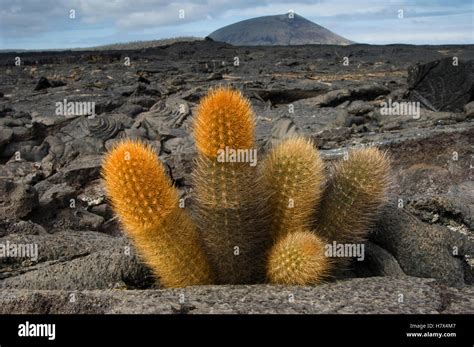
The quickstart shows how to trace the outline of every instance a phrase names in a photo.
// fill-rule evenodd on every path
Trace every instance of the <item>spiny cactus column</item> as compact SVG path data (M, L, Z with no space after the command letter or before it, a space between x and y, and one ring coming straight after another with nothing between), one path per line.
M178 195L153 149L141 143L128 140L118 145L106 156L103 166L103 172L108 196L126 231L144 260L150 267L165 287L181 287L202 284L210 284L212 280L209 266L201 245L196 228L187 213L179 207Z
M275 239L293 230L310 228L313 219L322 194L322 189L324 166L323 161L311 142L301 137L293 137L282 142L272 149L264 161L263 168L264 182L271 195L269 202L272 215L272 233Z
M267 272L267 276L270 282L275 284L296 285L307 285L320 283L326 279L330 272L331 266L330 259L325 256L325 242L316 235L308 231L299 230L281 236L272 248L268 259Z
M230 157L226 158L221 154L234 151L256 155L254 139L254 116L249 102L237 91L222 87L211 91L200 103L194 125L194 134L198 151L198 156L193 173L194 191L196 201L195 214L202 238L218 283L251 283L263 281L265 277L265 250L270 246L270 236L268 230L268 209L266 205L265 191L261 187L259 168L254 163L238 162Z
M386 155L376 148L365 148L351 150L347 160L341 160L334 166L327 186L324 192L315 225L316 232L330 242L349 243L360 243L365 241L370 224L375 216L378 209L385 200L389 181L389 161Z

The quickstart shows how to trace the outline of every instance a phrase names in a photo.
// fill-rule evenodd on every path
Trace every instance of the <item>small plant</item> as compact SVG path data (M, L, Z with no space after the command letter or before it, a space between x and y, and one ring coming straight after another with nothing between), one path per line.
M270 151L263 164L263 171L265 188L270 194L269 204L271 208L272 218L272 235L277 238L293 230L309 229L321 197L324 177L324 164L319 154L314 148L311 142L301 137L294 137L283 141Z
M106 156L103 166L103 176L105 180L107 192L113 207L125 229L143 258L164 286L171 287L182 287L192 285L212 283L211 271L206 257L202 249L196 228L185 210L180 208L178 202L178 194L166 174L162 164L158 160L155 152L151 147L138 142L127 140L118 145Z
M341 243L360 243L366 240L368 228L376 215L378 209L386 199L386 192L389 181L389 161L386 155L377 149L368 147L350 151L347 160L341 160L333 166L327 186L324 192L314 226L318 234L331 242L335 241Z
M338 162L330 171L329 178L325 178L323 161L311 142L301 137L289 138L273 148L262 163L256 160L255 121L250 103L237 91L223 87L211 91L200 103L194 122L194 135L198 152L193 173L195 207L191 216L178 206L178 194L150 146L135 141L127 140L119 144L106 156L103 167L103 174L109 198L127 233L144 259L165 287L172 287L216 283L258 283L266 280L272 283L294 285L317 284L328 278L342 262L334 262L325 255L325 245L331 241L356 243L364 241L370 223L375 217L378 208L384 201L389 178L389 162L385 154L374 148L361 149L350 152L348 160ZM234 156L222 155L230 150ZM248 160L238 160L241 154ZM252 153L255 160L249 162Z
M268 258L268 264L267 275L270 282L275 284L298 285L318 284L325 280L330 272L331 264L330 260L325 254L325 241L310 231L297 230L283 235L278 239L272 248Z
M219 88L212 91L201 101L194 124L194 133L198 155L193 174L194 195L196 202L195 214L198 227L218 283L252 283L264 281L265 275L265 253L270 244L269 223L269 214L264 197L265 192L262 188L259 168L247 161L230 161L220 160L219 155L224 151L248 154L255 150L254 130L255 122L250 103L237 91L225 88Z

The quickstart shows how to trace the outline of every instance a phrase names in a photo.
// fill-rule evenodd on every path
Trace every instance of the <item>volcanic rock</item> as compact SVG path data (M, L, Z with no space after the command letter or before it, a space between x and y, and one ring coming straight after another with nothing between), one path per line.
M454 58L447 58L438 60L423 64L416 64L408 69L408 86L411 98L422 103L426 107L436 111L441 111L462 112L465 105L474 99L474 60L465 61L461 60L455 61Z
M0 210L0 219L17 218L21 218L27 216L32 210L38 206L38 195L35 189L31 185L24 183L17 183L5 180L1 180L0 183L0 192L2 196L0 202L3 207Z
M474 241L469 239L466 235L457 232L453 232L447 228L437 225L426 225L402 209L389 205L382 210L383 217L378 222L371 236L371 240L393 254L405 273L412 276L436 278L450 285L464 285L464 270L462 256L470 257L474 256Z
M37 91L49 88L51 87L51 85L48 79L44 77L41 77L38 81L34 89L36 91Z
M446 65L453 77L441 71L446 57L458 57L462 70L474 55L474 46L340 45L238 46L208 40L178 43L126 53L134 63L124 68L122 52L40 52L0 53L0 65L7 72L0 75L3 97L0 101L0 242L25 242L39 245L39 260L16 258L0 259L0 308L6 312L256 312L329 312L472 313L472 287L467 285L474 283L474 263L472 255L474 150L473 101L467 98L463 77ZM196 154L191 125L199 102L210 88L227 84L239 89L251 101L256 117L256 141L261 161L268 147L290 136L299 135L312 139L330 169L333 160L341 159L352 147L378 146L391 156L393 181L389 191L389 204L378 217L366 248L365 261L353 262L351 268L332 282L316 287L236 286L205 286L182 289L189 301L181 305L176 301L181 290L108 290L112 288L151 288L154 278L133 251L125 253L130 245L123 237L123 229L106 198L100 171L103 155L125 137L137 138L153 146L183 198L187 198L192 188L190 176ZM382 101L413 101L412 94L428 91L428 85L434 86L433 98L451 106L444 111L436 111L421 103L419 118L402 114L382 114ZM96 102L96 115L56 115L55 103L63 100ZM411 65L435 61L412 89L408 69ZM32 91L40 76L48 76L50 88ZM21 56L25 69L11 69L11 61L17 55ZM61 88L53 88L56 79L67 81ZM288 289L295 295L295 303L288 303ZM75 305L68 299L71 292L78 293ZM186 208L192 207L192 199L186 199ZM404 294L405 303L399 303L399 294ZM349 65L343 65L344 57L349 57ZM438 85L439 75L447 81Z
M69 292L52 290L48 291L13 289L0 291L0 313L34 313L51 314L64 313L101 314L107 313L122 314L210 314L332 314L338 313L355 314L372 314L376 313L399 314L446 314L461 313L474 314L473 287L466 287L458 289L445 287L432 280L407 276L403 278L377 277L352 279L313 287L296 287L263 285L203 286L164 290L135 290L131 291L117 290L88 290L75 292L77 301L71 304ZM179 302L180 295L186 299L184 303Z

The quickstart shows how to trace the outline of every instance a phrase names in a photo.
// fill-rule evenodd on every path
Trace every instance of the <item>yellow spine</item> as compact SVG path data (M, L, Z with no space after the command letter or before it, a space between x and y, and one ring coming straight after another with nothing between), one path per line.
M324 281L330 273L331 263L325 254L325 242L312 232L302 230L298 230L281 236L273 246L268 257L267 276L270 283L289 285L305 285L318 284Z
M334 166L328 183L323 195L315 226L316 232L330 242L335 241L341 243L360 243L365 241L369 227L379 208L386 199L386 193L390 179L390 165L387 155L376 148L364 148L362 149L355 149L350 152L347 160L341 160Z
M198 151L198 156L193 174L196 209L195 214L201 235L212 266L215 271L217 283L252 283L264 281L265 275L265 251L271 242L268 230L268 211L262 188L260 170L253 162L228 162L224 151L240 151L247 154L247 160L256 155L254 136L254 115L249 102L236 90L222 87L213 90L201 101L194 122L194 134Z
M272 149L263 164L263 171L265 187L270 193L269 203L272 214L272 234L276 238L283 234L294 230L309 229L321 197L324 171L324 164L319 154L310 141L300 137L293 137L282 142Z
M210 268L201 246L196 228L187 213L179 207L178 195L166 173L155 152L151 147L135 141L125 140L108 153L104 161L102 173L105 183L108 196L111 201L113 208L139 253L165 287L181 287L200 284L211 284L212 280Z

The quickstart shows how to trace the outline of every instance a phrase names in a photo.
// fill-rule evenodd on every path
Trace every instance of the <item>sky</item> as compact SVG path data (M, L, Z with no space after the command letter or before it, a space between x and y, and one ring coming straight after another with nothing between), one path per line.
M276 0L188 0L184 1L148 0L0 0L0 49L57 49L87 47L113 43L188 36L204 37L220 27L242 20L260 16L288 13L290 10L350 40L361 43L378 44L404 43L409 44L474 44L474 0L297 0L292 2Z

